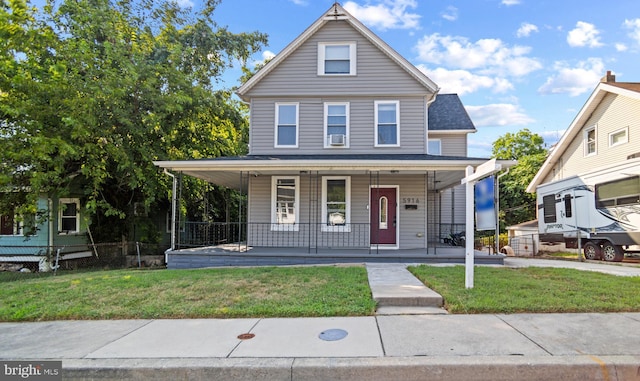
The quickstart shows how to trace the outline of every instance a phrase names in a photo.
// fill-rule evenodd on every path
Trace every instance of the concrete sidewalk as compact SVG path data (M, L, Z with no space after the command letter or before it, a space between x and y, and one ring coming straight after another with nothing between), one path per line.
M246 319L127 320L107 321L65 321L22 323L0 323L0 360L40 361L49 359L62 361L64 380L371 380L640 380L640 313L617 313L613 314L413 315L381 315L365 317ZM387 284L392 287L400 287L402 294L408 289L423 290L406 277L407 286ZM401 269L390 264L390 270L400 279L406 276ZM379 273L378 286L372 285L372 290L386 282Z

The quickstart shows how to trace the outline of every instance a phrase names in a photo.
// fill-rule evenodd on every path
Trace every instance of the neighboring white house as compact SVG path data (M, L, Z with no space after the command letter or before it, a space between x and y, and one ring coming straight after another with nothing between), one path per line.
M623 209L640 211L640 182L635 158L640 157L640 83L617 82L609 70L575 118L527 188L528 192L538 192L538 220L541 233L563 233L568 247L577 247L577 232L581 232L581 244L588 258L603 257L608 260L621 259L622 246L630 244L629 238L640 234L634 229L621 228L617 222ZM594 198L593 208L598 210L593 215L606 220L605 225L615 226L618 235L625 235L625 240L620 243L606 237L604 225L595 226L593 221L566 223L569 218L578 214L586 215L584 197ZM581 192L564 189L574 183L571 178L580 179ZM604 178L599 196L597 178ZM573 239L568 239L567 230L573 230ZM553 193L542 195L543 191ZM617 191L625 193L616 196Z

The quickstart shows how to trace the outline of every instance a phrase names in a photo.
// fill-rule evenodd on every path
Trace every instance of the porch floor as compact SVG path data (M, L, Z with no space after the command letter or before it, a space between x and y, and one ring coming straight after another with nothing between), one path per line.
M396 250L380 249L322 248L315 249L299 248L249 247L243 245L231 245L215 246L192 248L167 251L166 256L168 269L179 269L236 266L269 266L294 265L365 263L465 263L464 248L447 246L416 249L404 249ZM474 263L479 264L487 264L502 265L505 256L501 254L491 254L475 250Z

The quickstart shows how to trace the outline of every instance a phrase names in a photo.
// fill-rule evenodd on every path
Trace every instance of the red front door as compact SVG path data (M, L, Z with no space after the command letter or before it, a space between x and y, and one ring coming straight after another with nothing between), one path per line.
M370 204L371 214L371 244L396 245L397 205L397 192L396 188L371 188L371 200Z

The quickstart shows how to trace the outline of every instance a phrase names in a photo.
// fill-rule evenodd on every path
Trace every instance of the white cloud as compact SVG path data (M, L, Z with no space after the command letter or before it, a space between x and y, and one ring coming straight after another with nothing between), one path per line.
M562 130L546 131L538 132L539 135L543 137L544 140L549 146L554 144L558 142L563 135L565 133L566 129L560 129Z
M543 94L568 94L571 96L577 96L585 92L592 90L597 84L605 71L605 65L601 58L590 58L585 61L580 61L576 67L571 67L565 62L555 62L554 67L556 74L546 79L548 80L537 91Z
M535 122L535 120L522 111L518 105L504 103L506 104L492 104L481 106L467 106L465 107L471 119L476 127L491 126L503 126L526 125Z
M265 50L262 54L263 61L264 60L269 60L275 57L277 55L273 52L268 50Z
M417 8L417 0L383 0L376 5L369 4L361 6L352 1L348 1L344 4L344 8L357 19L367 25L381 30L394 29L415 29L419 28L420 15L415 13L411 13L407 10Z
M184 8L193 8L195 5L193 1L189 0L177 0L177 3L179 7Z
M542 67L538 60L526 56L532 48L523 46L509 46L499 39L482 39L471 43L467 38L458 36L443 36L437 33L431 35L426 35L417 43L416 47L420 61L456 68L468 70L474 69L485 75L514 76L523 76Z
M520 4L521 1L519 0L502 0L502 4L507 6L516 5Z
M458 10L456 7L452 6L448 6L445 11L441 14L443 18L449 21L454 21L458 19Z
M308 5L308 1L306 0L289 0L296 5L299 5L304 6Z
M520 38L523 37L527 37L533 32L538 32L538 28L535 24L527 23L526 22L521 24L521 27L517 30L516 35L516 36Z
M597 47L604 46L600 41L600 36L599 38L600 31L596 29L595 25L581 21L577 21L576 28L570 31L567 36L567 41L570 46L575 47L580 47L587 46L592 48Z
M630 29L631 31L628 35L638 44L640 44L640 18L635 18L637 19L629 20L625 20L623 24L623 25L626 29Z
M621 52L627 51L628 49L628 48L625 44L621 43L616 43L615 45L616 51Z
M466 70L449 70L442 68L438 68L431 70L423 65L416 66L438 85L441 86L441 93L455 93L461 95L475 92L484 89L490 89L495 93L503 93L514 88L511 82L503 78L493 78L489 76L476 75Z

